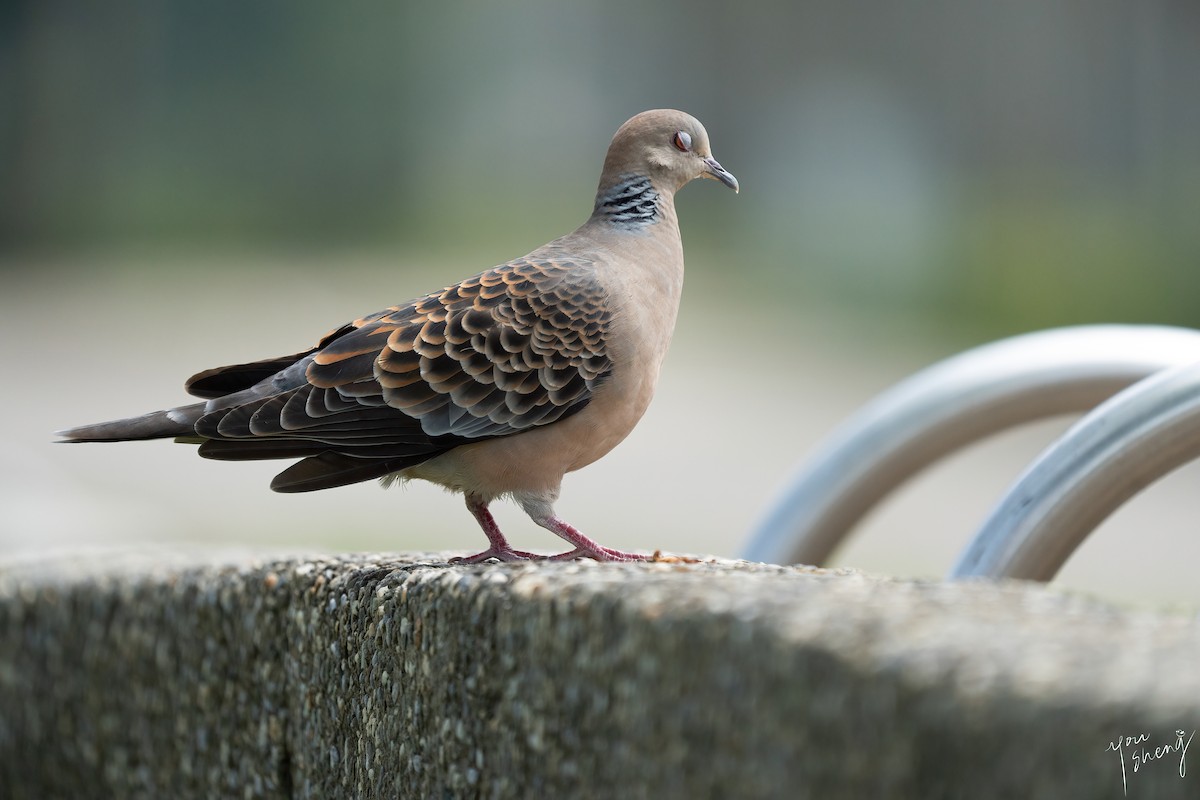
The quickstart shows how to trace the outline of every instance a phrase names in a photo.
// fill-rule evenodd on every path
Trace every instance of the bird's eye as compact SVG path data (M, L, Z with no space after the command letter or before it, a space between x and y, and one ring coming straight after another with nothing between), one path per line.
M691 136L685 131L677 131L673 138L673 143L676 148L683 152L688 152L691 150L692 144Z

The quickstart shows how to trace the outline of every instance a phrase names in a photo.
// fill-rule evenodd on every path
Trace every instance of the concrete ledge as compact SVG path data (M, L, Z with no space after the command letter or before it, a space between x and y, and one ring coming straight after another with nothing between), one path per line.
M596 563L447 566L435 555L253 559L110 556L0 564L0 795L6 798L83 797L614 797L1123 797L1120 755L1107 749L1119 736L1148 734L1148 742L1123 748L1129 797L1193 797L1200 793L1200 761L1181 778L1179 750L1133 768L1134 750L1171 743L1200 726L1200 627L1193 619L1128 613L1031 585L914 583L831 571L730 562L600 565Z

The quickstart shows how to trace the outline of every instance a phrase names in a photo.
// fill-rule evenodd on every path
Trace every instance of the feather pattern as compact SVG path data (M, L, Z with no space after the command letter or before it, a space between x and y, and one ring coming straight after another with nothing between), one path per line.
M558 421L582 409L613 368L608 351L610 313L587 260L526 256L417 299L361 318L325 336L317 347L298 355L205 371L188 381L189 390L204 397L219 388L238 387L238 391L211 399L192 431L207 440L200 455L231 460L290 457L334 452L357 459L421 461L467 442L503 436ZM367 467L324 459L296 472L312 480L323 464L336 464L338 475L358 475Z

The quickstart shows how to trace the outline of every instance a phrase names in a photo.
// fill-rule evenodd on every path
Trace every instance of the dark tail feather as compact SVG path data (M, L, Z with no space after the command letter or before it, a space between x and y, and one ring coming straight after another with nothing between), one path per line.
M277 475L271 483L271 490L284 493L297 493L336 487L381 477L390 473L421 463L429 458L428 454L409 458L383 459L357 458L330 451L321 454L305 458Z
M208 398L221 397L247 389L291 367L336 339L357 329L354 324L347 324L325 335L318 345L300 353L248 363L213 368L194 375L186 381L185 388L191 395Z
M105 442L184 437L195 435L194 424L204 413L204 402L172 409L152 412L138 417L82 426L55 433L69 442Z
M296 458L318 455L329 450L329 445L310 441L257 439L233 440L205 439L199 448L198 453L202 457L217 460L233 461Z
M251 387L263 380L271 377L314 352L315 348L301 353L249 363L218 367L201 372L189 378L185 384L185 391L195 396L209 398L222 397Z
M294 439L270 436L230 439L209 438L198 436L188 442L201 445L197 453L203 457L216 460L234 461L297 458L320 455L329 452L337 452L359 461L372 461L381 463L385 461L404 460L407 466L428 459L445 452L447 448L440 448L434 445L418 445L400 441L389 444L352 445L352 449L343 449L334 444L317 440Z

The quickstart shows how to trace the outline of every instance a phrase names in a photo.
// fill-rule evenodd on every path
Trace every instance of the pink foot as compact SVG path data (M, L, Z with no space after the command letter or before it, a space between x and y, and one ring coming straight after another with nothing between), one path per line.
M503 562L544 559L546 556L524 551L515 550L510 547L498 548L494 546L482 552L469 556L451 558L449 564L474 564L493 559Z
M482 497L468 494L465 499L468 508L480 525L489 541L489 549L471 556L452 558L450 564L474 564L493 559L503 562L529 560L567 561L582 558L591 558L600 562L615 561L621 562L652 561L658 559L658 554L648 555L627 552L601 546L558 517L551 515L531 515L538 524L554 533L574 546L573 550L555 555L549 556L513 549L508 543Z
M605 547L584 535L580 531L556 516L534 519L539 524L575 546L573 550L550 557L551 560L560 561L572 560L580 558L590 558L600 561L616 561L625 562L653 560L653 556L627 552Z
M628 562L653 560L653 556L622 551L600 546L594 548L578 547L571 551L544 558L551 561L568 561L583 558L590 558L602 562Z

